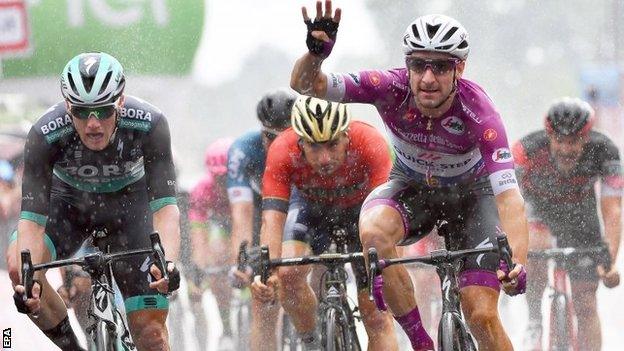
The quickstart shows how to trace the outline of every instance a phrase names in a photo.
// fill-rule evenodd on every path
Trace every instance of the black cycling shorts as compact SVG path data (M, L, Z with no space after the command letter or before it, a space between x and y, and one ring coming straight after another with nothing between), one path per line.
M294 240L308 244L311 248L312 253L316 255L326 252L329 248L333 238L337 245L345 245L348 253L363 252L358 229L359 206L348 208L339 208L306 201L297 191L293 190L290 199L288 213L284 230L283 242ZM358 290L366 289L368 285L367 272L363 261L351 265L355 275Z
M91 235L95 229L103 229L107 230L107 236L103 243L112 252L151 247L149 236L153 229L152 220L152 213L149 208L147 194L144 190L135 192L103 193L95 195L97 199L89 208L79 208L65 201L60 196L51 196L50 209L45 231L50 240L54 251L51 256L60 259L68 258L78 251L85 240L90 239ZM149 270L153 259L148 255L141 255L117 261L113 263L113 274L116 282L123 296L127 313L144 309L168 309L168 302L167 297L148 287L152 279Z
M497 235L502 232L492 189L487 178L481 178L472 185L460 185L452 187L434 188L420 184L410 183L408 179L393 172L389 181L379 186L369 194L362 207L362 213L373 206L384 205L396 209L401 215L406 235L397 245L409 245L428 235L439 221L447 221L448 249L453 251L457 250L488 247L495 244ZM498 267L498 255L493 253L479 255L465 259L458 275L461 288L470 285L485 286L499 290L499 283L495 273Z

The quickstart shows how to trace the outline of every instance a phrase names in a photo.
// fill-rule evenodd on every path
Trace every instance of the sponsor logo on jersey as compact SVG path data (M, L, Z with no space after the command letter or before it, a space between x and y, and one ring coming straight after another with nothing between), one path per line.
M342 76L341 76L337 74L331 74L331 83L333 88L336 88L341 86L344 85L343 79Z
M83 165L79 167L66 167L65 171L73 176L78 176L84 178L92 178L100 176L102 177L121 176L126 174L130 174L135 171L137 167L144 163L142 158L135 162L129 161L125 162L122 166L116 164L106 165L99 164L95 165Z
M492 159L494 162L501 163L511 162L513 158L511 153L509 149L507 148L499 148L494 151L492 155Z
M481 124L484 122L471 110L462 102L461 104L463 112L470 118L476 122L476 123Z
M64 127L68 125L71 125L72 121L70 116L68 115L70 114L65 114L64 117L58 117L48 122L40 127L41 131L45 135L58 129Z
M433 161L438 160L442 158L443 157L435 153L428 152L424 152L419 154L418 155L417 157L424 160L428 160Z
M516 184L517 182L512 172L513 171L505 171L505 172L501 174L501 178L498 182L498 186L502 186L510 184Z
M493 141L497 139L497 134L496 130L490 128L486 130L485 130L483 134L483 136L484 140L489 141Z
M129 108L123 107L121 110L121 117L124 118L129 118L150 121L152 121L152 115L150 111L146 111L142 109Z
M415 120L417 115L415 112L410 110L411 111L407 111L402 117L403 120L409 122L411 122Z
M378 86L381 82L381 78L379 73L377 72L371 72L368 77L370 82L373 86Z
M360 86L360 81L359 74L353 73L348 73L348 74L352 79L355 84L359 86Z
M396 81L392 81L392 85L397 88L401 90L406 91L409 89L407 85L401 83Z
M449 116L443 120L441 124L445 130L452 134L459 135L460 135L464 134L465 130L465 125L463 121L459 118L455 116Z
M452 169L462 169L467 165L475 163L473 158L469 157L465 157L465 155L453 155L452 158L458 160L456 161L448 160L451 162L439 162L440 160L444 160L444 157L428 153L419 154L415 156L405 152L395 145L394 149L402 158L423 168L427 168L434 171L440 171ZM452 156L448 156L449 160Z

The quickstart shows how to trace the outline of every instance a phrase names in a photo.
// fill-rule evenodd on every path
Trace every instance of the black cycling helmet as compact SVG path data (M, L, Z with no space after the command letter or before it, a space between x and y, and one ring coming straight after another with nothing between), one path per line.
M279 89L265 94L257 104L257 116L264 127L274 129L283 129L290 127L292 107L298 95L285 88L281 88Z
M565 97L552 103L546 115L545 122L545 126L548 133L563 136L569 136L586 135L592 128L594 116L594 110L588 103L578 98Z

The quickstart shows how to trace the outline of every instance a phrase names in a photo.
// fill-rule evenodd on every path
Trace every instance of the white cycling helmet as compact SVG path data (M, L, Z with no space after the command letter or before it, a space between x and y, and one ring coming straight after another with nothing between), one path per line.
M468 42L468 34L464 27L456 20L448 16L437 14L432 14L419 17L408 26L403 37L403 49L406 56L416 51L426 51L447 53L464 61L468 56L470 50Z
M125 77L122 66L117 59L105 53L83 53L76 56L69 61L62 72L61 79L61 89L63 97L72 105L89 106L99 106L113 103L122 95L125 85Z

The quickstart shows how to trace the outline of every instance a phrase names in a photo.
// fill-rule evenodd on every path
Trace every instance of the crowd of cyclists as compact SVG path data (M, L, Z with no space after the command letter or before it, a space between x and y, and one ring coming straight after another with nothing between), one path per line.
M74 297L89 287L80 275L64 272L64 285L56 292L42 273L38 273L29 299L20 278L20 250L29 249L35 263L70 257L78 251L94 230L105 230L111 252L149 247L148 233L159 231L168 263L168 280L148 255L114 265L113 270L127 316L129 328L138 351L179 349L170 345L166 324L170 295L178 289L181 275L186 281L200 347L204 351L208 324L202 308L202 294L209 288L215 296L223 327L220 349L231 349L233 336L229 315L233 289L251 289L250 350L276 350L280 309L288 316L306 350L323 350L316 308L319 271L310 267L282 267L272 272L264 284L251 267L236 267L240 244L267 245L272 258L299 257L328 251L334 233L340 232L352 253L375 248L383 260L430 251L438 244L453 250L493 247L499 234L506 234L512 247L514 267L508 267L494 252L465 259L458 272L462 312L480 350L514 350L497 311L501 291L511 296L526 293L530 320L524 348L541 351L541 302L546 280L546 262L526 258L528 251L554 246L582 248L607 245L612 262L616 262L622 229L622 200L624 181L618 148L606 135L592 129L595 113L589 104L577 98L558 99L547 109L544 128L510 144L502 117L483 88L463 76L471 48L467 31L456 19L443 15L423 15L408 25L401 42L406 65L400 68L363 70L342 74L321 70L337 41L341 13L329 0L317 2L314 18L302 7L308 51L293 64L290 87L269 91L257 102L258 129L236 138L225 137L206 140L205 174L188 195L188 211L180 212L168 119L155 105L125 93L125 75L121 63L106 53L83 53L71 59L61 73L62 99L35 122L26 139L20 218L6 254L16 307L62 350L82 350L67 316L67 305L85 317L87 313ZM369 297L367 267L353 264L359 310L368 336L368 350L399 350L394 324L399 324L414 350L433 350L431 308L439 292L431 287L436 276L421 270L410 273L401 264L382 270L388 311L380 311ZM595 299L599 282L612 289L620 280L616 266L605 267L585 256L568 269L578 318L580 350L601 350L601 334ZM373 104L385 125L385 133L351 115L350 103ZM181 253L180 221L188 221L190 252ZM448 222L448 242L443 244L435 233L441 222ZM209 272L212 266L226 269Z

